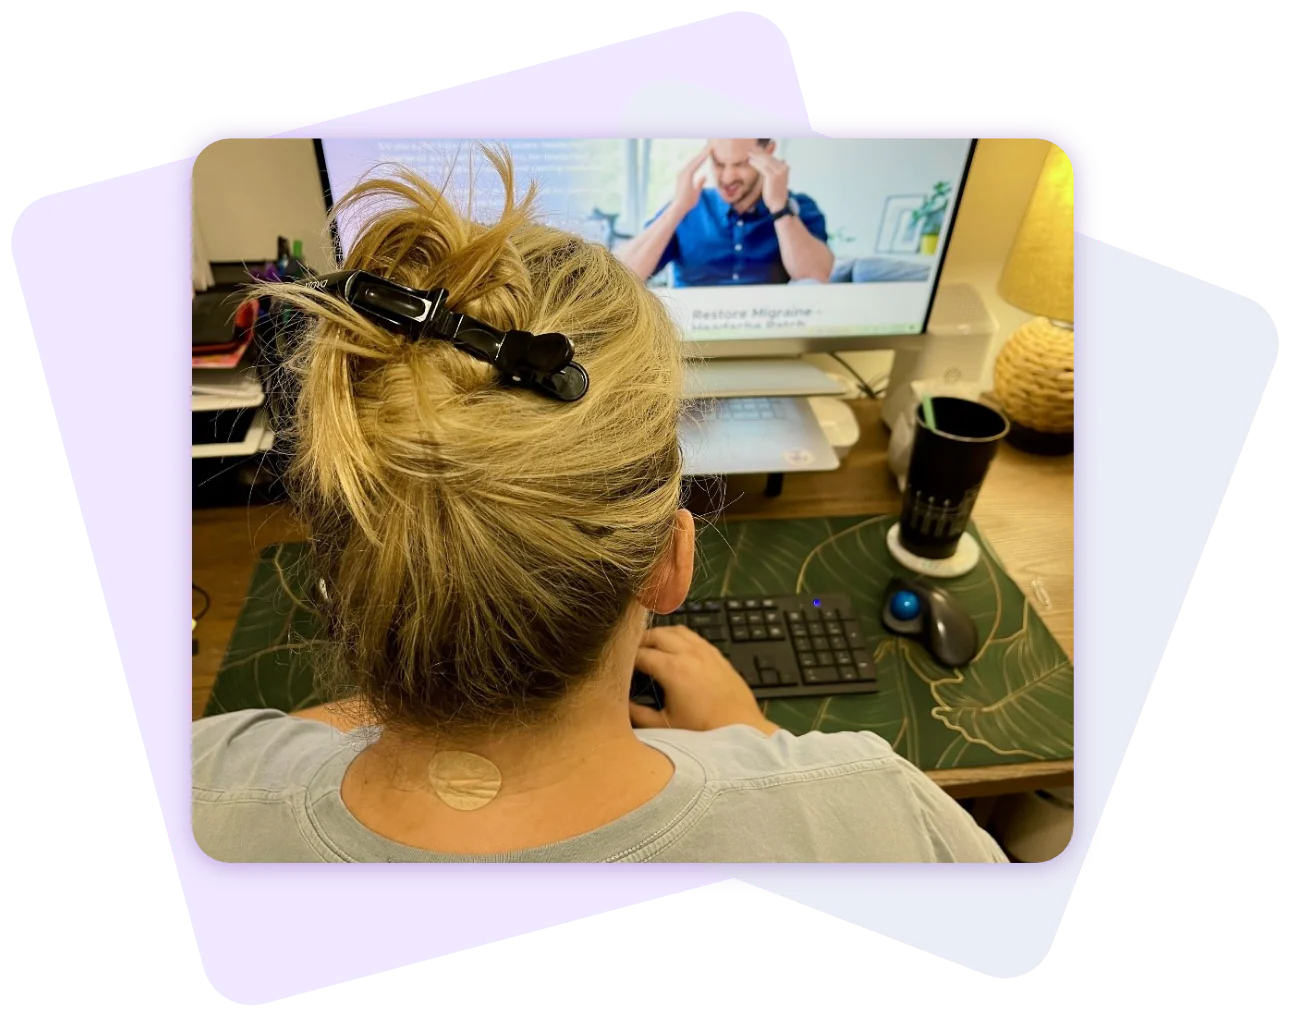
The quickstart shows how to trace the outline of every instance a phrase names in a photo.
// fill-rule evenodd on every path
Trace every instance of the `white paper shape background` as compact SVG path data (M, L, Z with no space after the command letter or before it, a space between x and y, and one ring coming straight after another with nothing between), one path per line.
M1276 334L1270 318L1253 302L1086 237L1076 236L1076 800L1074 842L1057 860L1035 866L690 865L473 867L221 865L199 852L189 830L189 646L187 614L190 547L188 386L190 162L164 166L41 199L26 210L15 228L12 250L205 969L218 991L241 1003L264 1002L735 876L982 972L1008 977L1029 970L1047 953L1276 356ZM772 22L737 13L303 129L294 136L653 136L811 133L786 41ZM83 316L68 314L61 274L64 238L77 230L115 238L118 263L151 266L150 304L142 317L110 272L79 283L79 306L102 309L91 332ZM155 484L148 500L122 496L115 434L151 434ZM1203 412L1192 363L1204 362L1224 340L1230 357L1228 384L1211 389ZM760 57L761 74L731 83L708 56L735 48ZM334 949L336 929L362 928L341 953ZM1138 409L1149 399L1157 404L1151 427ZM1127 611L1128 584L1136 584L1136 612ZM426 914L453 915L453 921L425 922Z

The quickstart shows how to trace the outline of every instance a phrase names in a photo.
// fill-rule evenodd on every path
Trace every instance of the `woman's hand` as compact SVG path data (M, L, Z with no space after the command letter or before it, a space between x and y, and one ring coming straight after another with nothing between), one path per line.
M662 688L665 698L664 711L630 703L630 717L635 726L646 728L674 728L705 731L736 724L747 724L769 735L779 729L764 717L749 687L719 650L698 634L682 626L664 626L650 629L644 634L636 660L637 669L653 678Z

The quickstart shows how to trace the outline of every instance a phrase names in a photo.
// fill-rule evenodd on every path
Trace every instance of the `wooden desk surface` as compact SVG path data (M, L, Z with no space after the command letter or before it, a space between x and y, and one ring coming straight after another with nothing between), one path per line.
M973 513L977 525L1065 652L1073 658L1073 457L1034 457L1003 445L992 466ZM888 513L900 510L900 493L887 465L888 432L880 420L880 403L862 400L853 404L861 429L860 440L836 472L786 475L783 493L775 499L763 496L764 477L729 477L723 485L722 499L714 482L698 482L689 503L696 512L721 511L729 519L784 518ZM211 594L211 606L198 625L199 654L193 659L193 718L202 715L261 549L273 543L303 539L304 530L285 505L193 511L193 581ZM1072 779L1072 762L1045 762L931 772L933 779L960 798L1068 784Z

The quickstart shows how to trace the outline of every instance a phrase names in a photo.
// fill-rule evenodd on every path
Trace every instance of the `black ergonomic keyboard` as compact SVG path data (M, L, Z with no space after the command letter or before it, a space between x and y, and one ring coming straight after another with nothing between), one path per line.
M876 666L847 596L825 594L816 596L798 595L689 601L672 614L653 616L652 625L687 625L715 645L742 675L758 699L878 692ZM636 674L630 697L647 705L655 705L656 684L644 675Z

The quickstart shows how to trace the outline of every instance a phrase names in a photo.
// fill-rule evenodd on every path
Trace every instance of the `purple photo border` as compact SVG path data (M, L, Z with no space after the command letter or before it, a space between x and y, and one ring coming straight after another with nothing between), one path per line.
M735 894L743 894L747 897L772 897L769 891L761 889L741 880L725 880L703 886L699 886L694 890L683 890L679 897L730 897Z
M1105 820L1101 819L1096 825L1096 836L1092 838L1092 847L1087 849L1087 857L1083 859L1083 870L1077 874L1082 876L1092 864L1092 859L1096 857L1096 849L1101 847L1101 836L1105 831Z
M809 113L809 125L827 137L1006 137L1037 138L1062 148L1074 166L1074 233L1101 240L1101 170L1090 142L1073 125L1044 114L927 114ZM337 118L346 114L233 114L218 116L189 128L171 150L171 162L192 158L209 145L233 137L268 137Z

